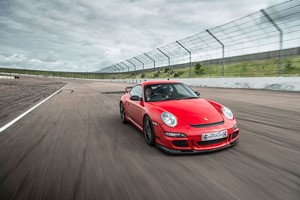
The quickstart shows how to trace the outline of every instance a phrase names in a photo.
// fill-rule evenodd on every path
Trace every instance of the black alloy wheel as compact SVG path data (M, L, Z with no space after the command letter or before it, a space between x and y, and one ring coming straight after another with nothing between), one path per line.
M127 121L125 116L126 114L124 106L122 102L120 104L120 115L121 121L124 125L125 124L129 121Z
M148 145L153 146L155 146L155 135L152 122L150 118L148 117L150 116L146 116L144 120L144 133L145 139Z

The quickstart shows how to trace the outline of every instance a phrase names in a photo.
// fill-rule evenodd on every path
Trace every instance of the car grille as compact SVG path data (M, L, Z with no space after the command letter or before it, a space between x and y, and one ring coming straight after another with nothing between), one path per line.
M224 124L224 121L220 121L222 122L217 122L206 124L192 124L194 125L190 124L190 126L197 128L200 128L214 126L220 125Z
M176 141L172 141L172 143L174 146L181 147L188 147L188 144L186 140L174 140Z
M226 138L223 138L214 140L206 141L199 141L197 142L199 146L203 146L208 145L216 144L224 142L228 139Z

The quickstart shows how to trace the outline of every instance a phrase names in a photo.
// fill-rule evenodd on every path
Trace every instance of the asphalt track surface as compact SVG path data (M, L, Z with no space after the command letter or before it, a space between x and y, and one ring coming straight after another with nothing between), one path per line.
M0 127L6 124L12 119L21 114L25 112L29 107L46 98L66 84L66 82L60 81L54 81L50 79L34 79L26 77L22 77L21 79L0 79Z
M229 89L194 88L201 92L201 97L212 99L224 104L232 109L237 119L241 132L239 144L232 148L216 152L203 154L178 156L165 154L157 148L150 147L145 143L143 135L132 125L124 125L120 122L118 104L121 94L117 91L123 91L124 84L86 81L72 81L61 92L51 98L0 134L0 199L50 199L169 199L265 199L300 200L300 93ZM27 79L33 84L36 80ZM5 108L0 107L0 113Z

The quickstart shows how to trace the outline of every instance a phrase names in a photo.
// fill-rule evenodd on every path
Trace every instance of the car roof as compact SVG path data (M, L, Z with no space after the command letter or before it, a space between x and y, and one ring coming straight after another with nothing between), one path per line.
M146 81L141 83L142 85L143 86L156 84L160 84L173 83L182 83L178 81L163 80L157 80L155 81Z

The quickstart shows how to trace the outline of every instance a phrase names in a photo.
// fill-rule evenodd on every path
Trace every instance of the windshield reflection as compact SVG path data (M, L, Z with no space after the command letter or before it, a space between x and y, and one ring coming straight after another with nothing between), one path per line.
M168 83L166 84L158 84L148 85L144 87L144 91L145 101L148 102L164 101L169 100L177 100L188 99L199 98L195 93L194 91L189 88L189 87L182 83Z

